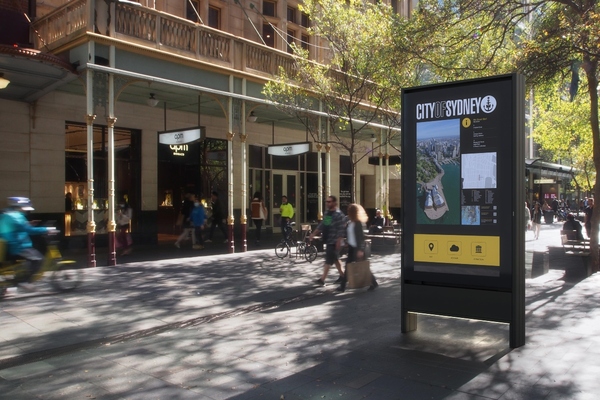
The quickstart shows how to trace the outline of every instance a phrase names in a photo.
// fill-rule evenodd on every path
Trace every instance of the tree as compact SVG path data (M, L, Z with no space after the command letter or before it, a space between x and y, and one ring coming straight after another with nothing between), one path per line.
M412 36L424 41L428 50L423 58L438 73L442 71L470 74L475 73L486 74L490 66L515 66L512 70L523 73L531 86L539 85L559 77L572 76L571 97L576 98L578 89L579 67L586 78L589 107L589 129L593 145L593 159L595 170L600 169L600 129L598 110L598 65L600 54L600 6L596 0L436 0L423 0L417 13ZM598 236L600 213L594 212L592 218L591 245L592 271L597 272L599 267ZM595 197L600 197L600 176L596 174L593 183ZM473 45L474 37L482 38L488 44L480 49ZM406 50L406 42L398 39L396 48Z
M582 95L570 101L569 84L553 83L536 89L534 117L534 129L533 133L534 139L541 147L552 161L567 160L578 171L573 177L578 190L591 191L595 177L595 170L593 162L593 146L588 117L590 115L589 104Z
M279 107L295 117L304 124L315 142L323 143L322 133L325 127L319 125L319 118L305 110L323 110L323 119L329 126L330 137L328 143L349 154L353 162L351 198L354 203L356 196L356 165L371 152L371 136L374 132L370 125L374 123L391 127L399 126L400 86L396 72L406 64L395 64L391 57L391 29L394 18L391 7L354 0L306 0L299 7L310 16L311 24L310 32L319 44L327 47L322 64L311 61L308 52L294 46L296 61L293 75L288 76L282 69L278 77L266 85L264 92L267 97L277 103Z

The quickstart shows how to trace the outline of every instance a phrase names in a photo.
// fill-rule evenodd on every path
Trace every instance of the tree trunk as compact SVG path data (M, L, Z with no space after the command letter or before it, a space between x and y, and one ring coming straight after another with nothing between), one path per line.
M600 129L598 115L598 81L597 76L598 68L598 64L597 60L592 60L588 57L584 55L584 68L588 82L588 88L590 96L590 124L593 137L593 158L596 171L595 182L593 190L595 203L600 199ZM591 248L592 273L598 272L600 263L598 249L599 251L598 239L599 235L600 213L595 211L596 205L594 204L594 209L591 220L591 238L590 236Z
M352 155L352 178L351 199L351 203L356 203L357 201L356 191L357 185L357 167Z

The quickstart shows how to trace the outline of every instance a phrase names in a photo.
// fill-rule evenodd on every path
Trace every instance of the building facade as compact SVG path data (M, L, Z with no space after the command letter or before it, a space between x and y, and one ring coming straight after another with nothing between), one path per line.
M10 83L0 94L0 197L20 195L32 198L39 218L56 219L71 243L87 244L93 266L95 246L106 242L114 250L114 216L119 204L127 201L133 208L132 232L140 240L152 244L162 235L173 235L182 197L188 192L209 199L211 191L218 191L227 211L231 251L246 249L245 234L248 224L247 208L254 192L261 192L270 210L267 226L277 228L281 195L286 194L296 209L296 223L317 221L322 216L324 195L338 195L343 204L349 201L345 188L352 171L350 157L327 143L327 131L322 132L323 141L313 141L301 124L266 100L261 89L279 68L294 68L289 45L292 41L310 50L311 58L320 61L327 57L306 31L311 22L294 1L233 2L188 0L128 1L87 0L34 2L1 0L0 72ZM399 174L394 167L385 168L391 149L384 146L374 151L373 146L385 141L386 132L375 128L373 138L364 148L380 158L380 165L370 165L367 157L358 164L357 200L370 209L382 207L389 211L400 207ZM300 154L277 153L292 144L308 143L308 151ZM184 137L192 131L201 135L188 142ZM23 22L26 14L33 22ZM64 199L70 193L70 203Z

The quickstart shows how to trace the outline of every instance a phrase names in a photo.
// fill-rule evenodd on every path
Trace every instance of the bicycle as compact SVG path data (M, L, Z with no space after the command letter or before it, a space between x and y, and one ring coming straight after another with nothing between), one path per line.
M62 255L58 247L58 240L51 237L54 234L47 234L43 236L46 242L46 248L41 266L38 272L33 275L32 280L35 281L40 280L46 272L51 272L50 279L50 283L55 290L63 292L67 292L75 289L82 283L82 271L77 266L75 260L63 260ZM26 260L15 258L6 258L7 243L0 238L0 298L6 295L8 288L17 286L27 274L27 270L28 266Z
M292 226L296 224L292 222L291 225L289 223L284 229L284 238L275 246L275 253L278 258L282 259L288 256L291 257L293 254L297 258L301 256L311 263L317 258L318 252L317 248L308 239L310 232L310 225L302 225L303 236L302 240L294 241L292 238L292 234L299 231L293 231ZM294 253L292 253L292 249L296 249Z

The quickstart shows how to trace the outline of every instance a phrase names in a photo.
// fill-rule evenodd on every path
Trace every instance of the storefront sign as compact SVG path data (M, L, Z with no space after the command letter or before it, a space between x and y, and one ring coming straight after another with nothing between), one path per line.
M171 131L159 132L159 143L169 145L183 145L195 142L205 137L205 128L203 127L190 128L192 129Z
M534 181L534 184L554 184L557 182L553 179L549 178L543 178L539 179L535 179Z
M273 145L268 147L268 154L278 156L293 156L303 154L309 152L311 149L311 143L289 143L291 144L279 145Z

